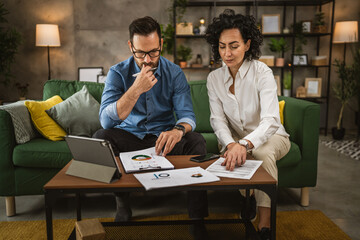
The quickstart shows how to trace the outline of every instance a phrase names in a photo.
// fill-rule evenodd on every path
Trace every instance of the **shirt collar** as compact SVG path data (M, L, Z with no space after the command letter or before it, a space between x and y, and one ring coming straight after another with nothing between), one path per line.
M249 60L245 59L243 63L239 69L238 71L240 75L241 78L244 78L247 73L249 69L251 64ZM232 77L230 73L229 69L225 64L224 68L225 70L225 74L224 81L225 83L230 80L232 79Z
M162 57L161 55L159 61L158 66L159 67L155 70L154 75L159 75L157 76L161 77L161 67ZM133 73L139 73L141 70L137 64L135 60L135 58L136 57L132 56L133 57L133 61L135 72Z
M249 69L251 64L249 60L245 59L243 63L239 69L241 79L242 78L244 78L247 73Z

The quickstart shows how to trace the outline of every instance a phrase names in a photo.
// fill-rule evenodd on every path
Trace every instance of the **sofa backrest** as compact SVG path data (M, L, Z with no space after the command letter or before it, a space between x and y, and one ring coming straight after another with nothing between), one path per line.
M209 133L213 132L213 130L210 124L210 115L209 100L207 92L206 81L207 80L202 80L200 81L190 81L189 84L191 89L191 93L194 111L196 118L196 126L197 124L195 131L198 132L205 133Z
M75 81L57 80L53 79L46 82L44 86L43 95L43 100L46 100L50 98L55 95L59 95L64 101L66 99L75 93L82 89L83 86L86 85L88 90L93 97L100 103L101 102L101 98L104 87L104 83L85 82Z

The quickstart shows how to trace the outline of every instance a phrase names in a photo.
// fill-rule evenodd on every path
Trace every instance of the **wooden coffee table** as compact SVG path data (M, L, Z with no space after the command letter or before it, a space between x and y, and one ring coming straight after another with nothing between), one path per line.
M47 234L47 239L53 239L52 216L52 207L55 199L62 194L75 194L76 198L77 214L77 220L81 221L81 215L80 194L85 193L140 192L145 190L143 186L138 181L133 174L126 174L121 164L119 164L123 176L118 181L108 184L68 175L65 173L70 164L70 162L44 186ZM246 202L245 207L249 207L249 195L250 189L258 189L263 191L268 194L271 200L271 219L272 239L276 238L276 180L269 175L261 166L249 181L248 180L220 177L221 181L215 182L191 185L167 188L157 189L150 191L179 191L202 190L217 190L246 189ZM176 169L199 166L205 169L216 160L209 161L202 163L197 163L189 160L192 155L178 155L176 156L167 156L167 159L174 165ZM234 219L232 222L244 223L246 228L246 236L256 235L256 232L250 220L251 219ZM214 223L214 220L204 220L205 223ZM194 220L184 220L189 222L189 224L194 222ZM150 223L147 221L142 223L146 225ZM132 224L128 222L123 225ZM116 161L120 162L118 157ZM138 221L135 225L139 225ZM224 223L225 221L219 221ZM123 223L117 223L120 225Z

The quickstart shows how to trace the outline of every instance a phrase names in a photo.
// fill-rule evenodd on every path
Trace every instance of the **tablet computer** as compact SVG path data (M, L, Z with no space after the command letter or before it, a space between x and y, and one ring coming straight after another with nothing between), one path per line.
M112 178L117 178L117 179L121 177L121 171L116 160L115 156L110 143L107 140L77 136L67 135L65 139L73 157L75 164L73 162L66 173L72 175L76 175L82 177L93 179L94 178L103 178L103 175L109 173L109 174L113 173ZM115 169L114 173L111 169ZM93 177L91 175L97 175Z

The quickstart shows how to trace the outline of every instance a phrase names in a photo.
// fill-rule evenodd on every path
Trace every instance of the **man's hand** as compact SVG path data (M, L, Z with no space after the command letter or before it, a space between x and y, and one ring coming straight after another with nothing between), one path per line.
M246 148L238 143L231 143L227 146L227 150L224 155L225 160L224 161L222 164L223 166L225 165L227 170L231 170L230 171L234 170L235 166L240 166L245 163L247 154Z
M181 130L173 129L172 130L164 132L162 132L156 142L155 149L157 155L161 154L160 153L164 146L164 148L162 156L164 156L164 157L169 153L170 153L176 144L177 143L180 141L183 135L183 133Z
M150 70L151 68L151 66L144 66L141 70L139 74L136 78L132 87L139 97L142 93L149 91L157 82L158 81L153 73L154 72Z

